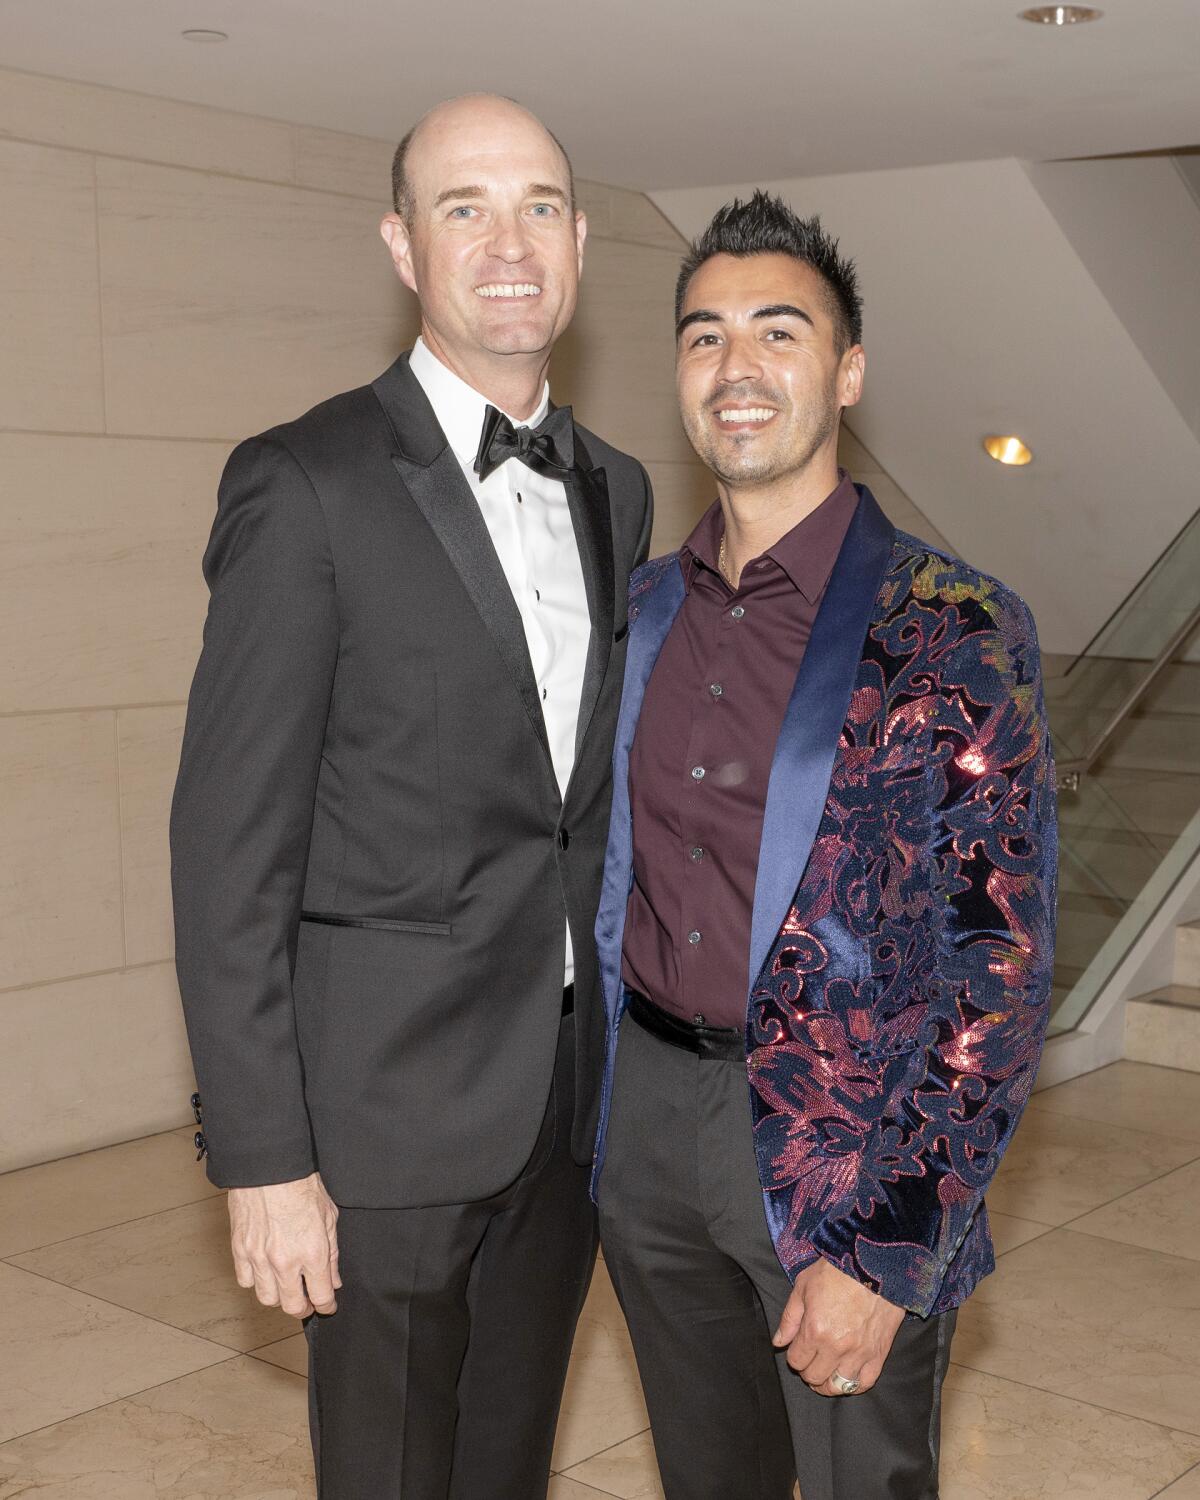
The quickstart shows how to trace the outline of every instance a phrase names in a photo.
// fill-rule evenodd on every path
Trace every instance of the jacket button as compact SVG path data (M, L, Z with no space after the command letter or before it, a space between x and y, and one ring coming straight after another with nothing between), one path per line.
M203 1132L197 1131L194 1136L194 1142L197 1152L196 1160L199 1161L207 1155L207 1143Z
M564 851L568 848L570 840L569 832L566 827L560 827L557 832L557 844L559 849Z

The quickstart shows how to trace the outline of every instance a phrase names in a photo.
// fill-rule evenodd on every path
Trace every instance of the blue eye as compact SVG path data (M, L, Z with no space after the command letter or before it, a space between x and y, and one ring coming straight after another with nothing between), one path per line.
M535 215L541 217L549 217L553 215L554 211L553 207L548 204L537 204L532 207L531 212Z

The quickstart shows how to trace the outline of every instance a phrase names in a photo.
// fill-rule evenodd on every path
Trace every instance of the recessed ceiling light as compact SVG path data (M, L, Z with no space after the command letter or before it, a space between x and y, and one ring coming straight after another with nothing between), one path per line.
M228 40L228 34L219 30L203 29L186 29L182 31L181 36L188 41L205 44L221 43Z
M1021 466L1029 464L1032 460L1033 456L1031 451L1020 438L1014 435L991 435L984 438L983 447L991 457L1000 463L1012 466Z
M1074 4L1051 4L1032 7L1021 12L1019 18L1034 23L1061 27L1096 20L1103 15L1102 11L1091 6Z

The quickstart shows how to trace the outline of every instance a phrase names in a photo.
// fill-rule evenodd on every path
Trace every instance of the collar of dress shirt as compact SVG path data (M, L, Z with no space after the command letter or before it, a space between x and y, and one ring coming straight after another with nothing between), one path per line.
M410 369L424 390L451 449L466 468L471 470L478 451L486 407L491 403L439 360L419 336L410 354ZM549 410L549 383L544 386L539 406L530 417L521 421L505 413L515 426L538 426Z
M858 502L858 494L847 471L838 468L839 484L825 500L775 543L765 554L785 573L795 587L810 603L819 598L827 584ZM698 565L718 575L718 555L724 524L719 502L714 501L680 549L686 585L690 589ZM744 568L740 587L744 588L752 582Z

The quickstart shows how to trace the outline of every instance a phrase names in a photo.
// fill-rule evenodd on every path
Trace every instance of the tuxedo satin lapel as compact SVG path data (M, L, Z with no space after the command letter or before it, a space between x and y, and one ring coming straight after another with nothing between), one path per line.
M628 776L630 754L649 678L684 598L684 578L677 561L672 563L653 587L638 597L632 607L623 690L614 743L612 808L596 934L603 991L610 1020L615 1018L618 1002L624 922L632 877L632 824Z
M830 579L783 720L770 773L758 861L752 920L749 984L751 989L788 913L806 867L825 806L834 759L873 610L893 545L896 531L865 487L856 486L861 497Z
M582 745L594 711L607 670L613 640L615 570L613 552L611 513L606 473L603 468L580 467L566 480L565 487L583 574L591 627L589 648L581 691L576 740L576 755ZM584 455L577 439L577 450L581 459Z
M372 385L389 419L402 452L393 454L393 463L409 494L438 538L506 666L553 772L549 743L522 621L480 509L453 452L449 449L423 390L409 369L405 355Z

